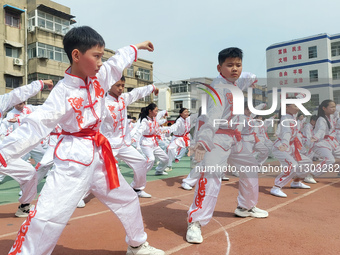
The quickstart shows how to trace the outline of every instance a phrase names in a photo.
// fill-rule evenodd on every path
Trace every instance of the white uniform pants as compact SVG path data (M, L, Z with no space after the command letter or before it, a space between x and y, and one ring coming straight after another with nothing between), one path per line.
M188 218L189 222L194 222L199 221L202 226L206 225L212 217L221 185L221 179L222 171L210 171L204 167L215 166L225 167L228 164L239 167L244 166L258 166L258 164L247 149L243 148L241 152L237 152L234 145L233 148L226 151L217 145L215 148L205 154L204 158L197 166L202 168L202 170L207 172L201 173L201 176L196 185L193 203L192 204L188 212ZM240 171L238 203L238 206L246 209L250 209L256 205L258 201L258 193L259 189L258 184L258 176L257 171L245 172L247 171Z
M246 141L242 141L244 147L247 148L248 152L249 150L255 159L255 153L258 152L257 156L257 160L261 166L264 162L267 160L269 153L269 151L267 147L261 142L257 142L257 143Z
M323 159L322 162L318 163L321 165L320 169L322 170L320 171L316 171L312 173L315 176L319 176L328 171L331 171L330 167L334 167L333 165L335 162L335 158L340 159L340 146L337 146L335 150L330 150L329 148L325 147L314 146L313 151L314 152L318 155L317 156Z
M35 209L30 212L30 215L23 224L17 238L24 241L15 243L11 251L22 249L18 254L33 255L46 255L51 254L63 230L73 213L79 201L87 191L90 191L116 215L122 223L126 232L126 242L132 246L138 246L146 241L147 237L145 232L138 198L136 193L125 180L119 170L118 172L120 187L112 190L109 189L107 174L103 160L100 156L101 149L95 148L94 160L90 166L86 167L70 161L61 161L55 158L55 169L48 177L42 191Z
M7 175L11 177L20 184L20 187L22 191L22 195L19 199L20 204L26 204L30 203L35 197L37 193L37 177L36 172L33 166L27 162L19 158L20 159L15 159L8 162L6 168L2 166L0 168L0 173Z
M48 172L52 167L54 163L53 159L54 157L54 153L55 147L51 146L49 146L46 151L41 160L36 166L37 173L38 177L38 184L39 184L41 180L45 177Z
M277 186L281 188L288 184L293 178L304 178L308 175L308 171L313 163L311 159L306 156L300 153L302 160L297 162L293 156L290 153L284 152L279 151L276 147L273 147L273 154L279 161L283 167L281 172L275 179L275 186Z
M160 162L156 168L156 172L163 172L163 171L167 166L169 158L167 154L158 146L157 147L141 146L141 148L143 152L146 157L147 161L147 172L151 170L154 164L155 158L155 157L159 158Z
M146 160L134 147L130 146L125 146L125 145L118 149L113 149L112 151L114 156L117 158L122 160L133 170L134 174L134 178L132 184L131 182L131 187L135 189L141 190L145 188L146 184L147 165L147 161Z
M169 158L168 164L166 165L171 166L172 166L172 163L174 159L175 159L177 155L179 155L182 149L186 149L182 147L181 147L176 144L176 139L174 139L169 145L167 149L167 153Z
M38 164L42 159L46 151L46 149L41 146L43 145L39 144L35 147L35 148L21 158L26 161L31 157L35 162L35 164Z

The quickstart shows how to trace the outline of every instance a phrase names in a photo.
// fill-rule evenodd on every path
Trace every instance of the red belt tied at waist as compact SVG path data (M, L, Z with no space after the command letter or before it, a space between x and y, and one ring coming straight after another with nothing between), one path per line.
M241 136L240 130L239 132L236 128L235 130L229 129L218 129L216 132L216 134L225 134L231 136L235 136L235 137L237 141L241 141L242 137Z
M117 161L113 155L112 152L111 146L107 138L98 131L95 131L91 129L84 129L78 132L72 133L71 133L64 131L62 131L61 135L69 135L77 137L83 137L90 136L94 140L97 147L101 146L102 150L102 154L108 176L110 189L114 189L120 186L118 176L117 169L116 165Z
M145 137L149 137L147 138L151 137L154 138L154 141L157 146L158 146L158 142L156 138L160 139L161 141L162 139L160 135L142 135Z
M184 143L185 141L185 146L188 147L189 145L189 143L190 139L188 135L189 135L189 132L188 132L183 135L173 135L176 137L183 137Z
M324 138L324 139L328 139L328 138L333 141L334 139L334 137L329 135L325 135Z
M295 149L294 154L296 158L297 161L301 161L302 159L299 151L302 147L302 145L300 141L296 136L294 140L290 142L290 145L294 144Z
M256 133L254 132L251 134L253 135L255 139L255 143L261 142L260 141Z

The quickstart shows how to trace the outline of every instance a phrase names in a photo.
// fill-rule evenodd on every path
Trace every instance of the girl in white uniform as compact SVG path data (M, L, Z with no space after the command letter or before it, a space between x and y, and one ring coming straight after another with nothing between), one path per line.
M167 148L167 152L169 159L166 171L171 171L172 169L172 163L176 156L180 154L181 150L190 146L190 138L191 120L189 114L189 112L187 108L181 108L179 112L179 114L180 114L175 123L171 126L170 130L173 134L171 142Z
M156 168L155 175L169 175L164 171L167 165L169 158L165 152L159 147L158 140L161 139L161 135L162 131L157 119L158 108L156 104L152 103L146 107L141 109L141 113L140 120L141 118L141 123L134 136L132 140L140 141L141 150L147 159L147 172L151 170L153 166L155 161L155 157L159 158L160 162Z
M291 184L291 188L296 188L309 189L310 187L306 185L301 182L301 178L305 178L307 175L308 166L313 164L312 160L306 156L300 153L301 148L302 150L302 145L298 137L297 138L299 132L297 122L294 116L298 111L299 109L296 105L292 104L286 106L286 115L283 115L280 119L280 133L278 136L279 138L274 142L273 149L273 154L280 162L283 167L283 171L275 178L275 184L271 190L270 193L275 196L282 197L287 197L287 195L281 190L285 185L289 183L291 179L295 178Z
M105 42L99 34L90 27L83 26L71 29L64 37L64 47L72 66L66 70L64 79L58 82L43 105L23 120L23 124L4 140L0 148L0 154L4 157L2 163L10 162L12 158L18 157L30 150L53 130L58 123L63 130L59 138L55 151L55 166L54 170L47 179L39 198L36 208L30 212L28 219L23 224L9 254L42 255L51 254L63 230L83 195L90 191L118 217L123 225L126 232L126 241L129 245L127 254L136 254L139 249L146 254L164 254L164 252L150 247L146 241L147 235L144 231L144 227L138 198L136 194L118 170L109 141L99 131L105 111L105 93L113 83L119 80L124 69L132 64L137 57L137 49L144 49L153 50L153 46L149 41L133 46L125 47L116 51L114 56L104 63L100 62L104 52Z
M336 120L333 115L336 110L336 106L333 100L324 100L320 105L318 109L318 118L315 125L314 131L314 135L311 140L311 142L314 142L312 149L316 154L322 158L322 163L318 164L315 171L314 176L319 176L324 173L328 171L335 170L334 166L335 160L340 158L340 147L338 142L335 138L336 134L335 129L336 124Z

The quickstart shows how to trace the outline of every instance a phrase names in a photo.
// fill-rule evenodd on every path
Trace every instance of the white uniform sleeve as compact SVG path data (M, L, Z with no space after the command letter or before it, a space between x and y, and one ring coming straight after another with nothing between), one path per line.
M268 105L266 103L262 103L258 105L254 108L257 110L261 110L263 109ZM251 113L251 117L253 118L257 115L256 114Z
M149 95L154 91L156 87L153 85L149 85L142 87L133 89L131 92L125 93L123 94L126 105L130 105L130 104L135 102L136 101Z
M111 57L105 62L104 62L97 75L97 79L98 78L101 85L105 91L108 91L110 87L118 81L119 81L125 68L129 67L137 58L137 48L134 46L127 46L116 51L115 55Z
M51 92L45 103L34 112L30 114L25 118L24 118L21 126L3 140L2 144L0 144L0 153L6 162L7 161L12 158L18 158L30 151L56 127L62 117L65 113L65 105L62 103L65 98L65 91L63 86L56 86Z
M22 86L18 88L16 88L10 92L6 94L0 96L0 109L1 115L10 108L17 104L18 104L25 101L29 98L35 95L40 91L42 90L43 86L44 85L42 81L34 81L28 85Z
M316 141L321 141L324 137L326 135L326 131L328 128L326 120L322 117L319 117L317 120L314 131L314 136L312 137L318 140Z
M138 127L137 127L133 136L132 139L138 142L139 140L140 142L140 139L142 135L142 134L147 127L147 123L146 119L143 119Z

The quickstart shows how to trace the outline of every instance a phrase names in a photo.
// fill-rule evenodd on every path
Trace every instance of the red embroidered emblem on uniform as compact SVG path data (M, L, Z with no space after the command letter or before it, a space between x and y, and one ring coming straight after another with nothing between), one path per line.
M109 105L108 108L114 121L113 127L115 132L115 130L118 124L117 117L116 113L114 112L115 106L111 105Z
M35 217L37 211L34 209L35 210L31 210L28 217L24 223L22 225L19 231L16 239L14 244L13 245L12 249L13 251L8 254L10 255L14 255L20 253L21 253L21 251L22 245L25 240L25 236L28 230L28 228L31 223L31 219Z
M198 186L199 185L197 194L195 198L195 206L198 207L191 212L190 211L189 218L189 223L193 222L192 221L192 217L191 216L192 214L200 209L202 209L202 205L205 197L206 191L205 192L206 188L205 187L207 183L207 178L204 178L204 173L201 173L201 176L198 182Z
M288 177L291 172L292 167L293 163L288 161L286 158L285 161L288 165L288 166L287 170L284 170L284 175L278 180L283 181L283 178Z
M78 123L78 127L81 128L81 124L83 123L83 119L82 112L79 110L81 106L82 108L82 103L84 100L83 98L79 98L75 97L77 98L69 98L68 100L70 103L75 112L78 114L76 118L76 119Z
M104 89L102 89L100 83L96 80L94 80L93 83L95 91L95 96L96 98L100 97L103 98L105 91L104 93Z

